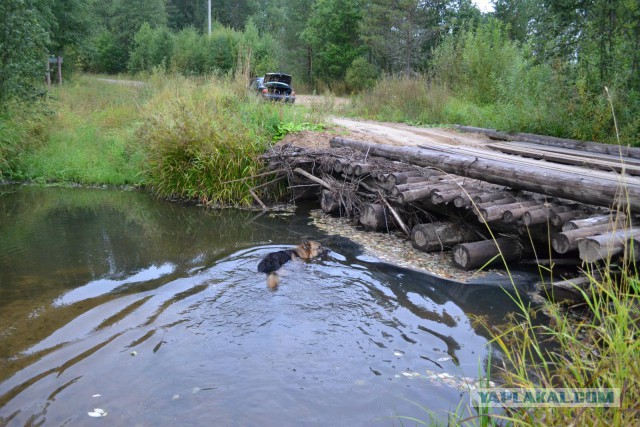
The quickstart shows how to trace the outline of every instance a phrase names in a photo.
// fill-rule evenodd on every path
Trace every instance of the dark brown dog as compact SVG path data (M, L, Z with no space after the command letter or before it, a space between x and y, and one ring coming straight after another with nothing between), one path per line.
M279 251L267 254L258 265L258 271L267 274L267 284L269 288L274 289L279 283L279 278L277 271L287 262L295 258L299 258L307 260L318 257L331 251L323 247L318 241L303 241L301 244L291 249Z

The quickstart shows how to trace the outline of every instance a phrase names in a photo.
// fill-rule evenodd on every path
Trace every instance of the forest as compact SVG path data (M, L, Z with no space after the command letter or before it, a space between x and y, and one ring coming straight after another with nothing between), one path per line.
M34 98L39 92L47 56L64 56L64 75L80 72L103 73L170 73L188 76L207 75L229 76L244 66L252 76L275 70L291 73L300 91L346 95L359 94L361 101L358 114L372 118L390 118L420 124L460 122L585 139L638 144L640 132L640 4L634 0L494 0L492 13L483 13L469 0L212 0L210 35L206 0L3 0L0 6L0 103L10 105L10 100ZM387 96L390 89L411 99L417 80L421 96L440 100L438 105L417 105L405 98L407 112L395 114L378 110L368 100Z

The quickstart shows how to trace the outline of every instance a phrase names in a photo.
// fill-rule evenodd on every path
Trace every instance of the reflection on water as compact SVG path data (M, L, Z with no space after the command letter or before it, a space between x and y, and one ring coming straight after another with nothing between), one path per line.
M512 305L507 295L497 288L461 286L381 263L362 255L358 248L341 238L329 238L308 224L307 215L254 217L254 213L235 211L214 212L155 200L144 194L122 191L25 187L2 192L0 206L0 425L81 425L104 409L110 425L329 425L399 425L398 415L430 419L419 404L445 417L445 411L454 409L467 394L429 378L427 372L446 373L460 377L477 377L478 363L486 359L485 339L470 326L469 312L501 318ZM267 253L299 242L303 236L323 240L334 252L317 262L290 262L282 270L280 287L274 292L265 287L265 276L256 272L257 262Z

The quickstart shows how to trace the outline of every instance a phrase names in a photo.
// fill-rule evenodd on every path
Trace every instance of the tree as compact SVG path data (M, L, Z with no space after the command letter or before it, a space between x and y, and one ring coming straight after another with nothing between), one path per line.
M47 46L49 42L49 35L47 31L45 18L49 11L45 3L38 0L1 0L0 5L0 108L6 107L8 99L16 98L23 99L33 96L37 85L43 83L47 56Z
M306 28L302 34L303 38L312 48L314 65L313 70L313 76L317 77L331 85L332 81L344 79L346 71L356 57L360 56L361 44L358 31L359 23L362 18L359 0L318 0L313 9Z

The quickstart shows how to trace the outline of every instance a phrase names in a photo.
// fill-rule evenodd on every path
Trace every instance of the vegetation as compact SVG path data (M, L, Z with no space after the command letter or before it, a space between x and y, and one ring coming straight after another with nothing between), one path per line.
M303 111L293 110L287 105L262 102L247 91L243 78L234 82L213 79L197 85L188 80L178 79L162 87L143 109L144 120L137 133L138 141L147 151L145 175L145 181L161 196L197 199L205 203L231 205L251 205L254 201L250 188L261 198L268 197L263 184L273 178L263 174L262 162L258 157L287 129L296 129L306 118Z
M493 0L495 11L483 15L470 0L425 1L297 0L213 0L213 29L207 33L206 1L166 0L3 0L0 4L0 179L75 182L86 184L148 185L160 196L196 199L211 204L248 205L257 197L266 198L263 185L272 178L261 173L260 154L286 132L321 128L323 110L313 115L303 109L258 102L245 90L250 77L275 70L293 73L297 88L354 95L353 115L426 125L456 123L634 145L640 144L640 4L634 0ZM505 384L522 387L621 387L626 405L638 403L638 276L635 264L629 263L620 271L609 265L594 276L582 317L571 318L557 306L551 306L546 325L537 324L527 306L506 328L490 331L503 354ZM517 425L630 424L637 419L637 408L624 406L625 411L555 409L505 413L505 418ZM42 81L49 55L64 56L65 86L45 90ZM144 86L107 85L81 73L136 73ZM615 108L619 129L611 116L609 101Z

